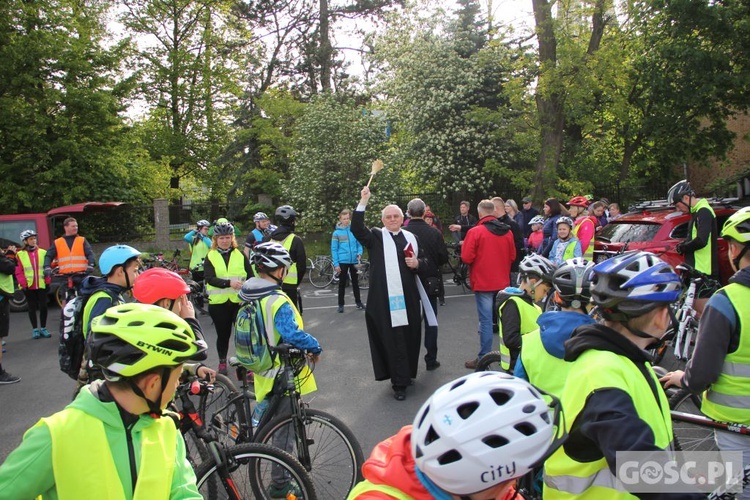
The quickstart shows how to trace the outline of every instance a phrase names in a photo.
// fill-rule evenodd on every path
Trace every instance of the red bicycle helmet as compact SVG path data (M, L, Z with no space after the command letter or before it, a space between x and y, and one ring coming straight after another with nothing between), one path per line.
M581 207L586 208L589 206L589 201L586 197L582 196L575 196L566 204L569 206L577 206Z
M154 304L160 300L166 298L175 300L182 295L190 293L190 288L186 282L176 273L163 268L151 268L139 275L133 288L133 296L138 302L146 304Z

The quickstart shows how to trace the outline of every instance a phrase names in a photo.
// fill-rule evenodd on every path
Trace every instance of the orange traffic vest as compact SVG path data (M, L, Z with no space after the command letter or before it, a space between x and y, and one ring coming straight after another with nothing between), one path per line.
M88 264L88 260L85 255L84 246L85 237L77 236L74 241L72 248L68 248L67 243L63 237L57 238L55 244L57 256L56 257L57 264L60 274L68 274L86 271Z

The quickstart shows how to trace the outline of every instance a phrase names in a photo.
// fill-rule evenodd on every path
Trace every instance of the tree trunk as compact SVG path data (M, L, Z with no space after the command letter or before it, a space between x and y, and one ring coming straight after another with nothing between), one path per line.
M329 36L329 14L328 0L319 0L320 12L320 42L319 53L320 77L321 89L323 93L327 93L331 91L332 72L332 63L331 59L332 55L332 49Z

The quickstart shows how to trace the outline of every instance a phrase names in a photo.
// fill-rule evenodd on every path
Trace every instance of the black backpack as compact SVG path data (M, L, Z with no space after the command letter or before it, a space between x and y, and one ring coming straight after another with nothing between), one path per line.
M58 354L60 369L70 377L77 381L83 359L85 348L85 341L83 333L83 313L88 297L83 297L79 295L68 301L62 310L61 315Z

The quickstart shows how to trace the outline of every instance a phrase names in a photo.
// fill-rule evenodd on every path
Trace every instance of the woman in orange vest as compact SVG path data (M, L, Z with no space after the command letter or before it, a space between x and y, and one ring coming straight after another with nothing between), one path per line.
M20 238L24 246L17 253L16 257L17 263L15 272L16 280L24 292L28 305L28 313L32 328L32 338L35 339L52 337L46 327L47 317L47 293L46 286L50 281L50 277L44 277L42 269L45 257L47 252L37 247L37 233L32 230L25 230L20 233ZM37 322L37 309L39 313L39 322Z

